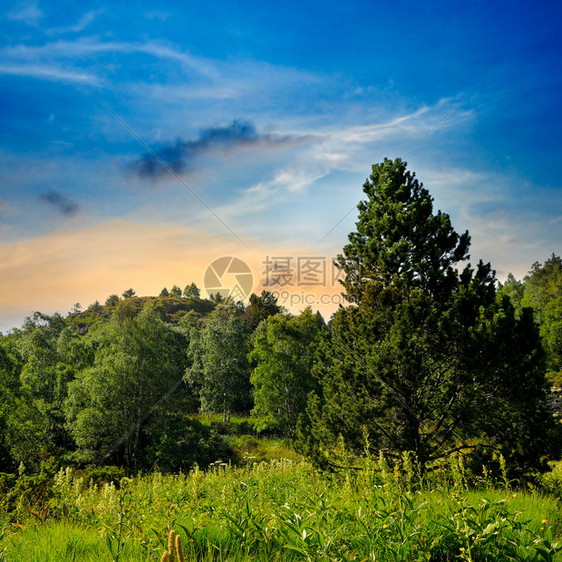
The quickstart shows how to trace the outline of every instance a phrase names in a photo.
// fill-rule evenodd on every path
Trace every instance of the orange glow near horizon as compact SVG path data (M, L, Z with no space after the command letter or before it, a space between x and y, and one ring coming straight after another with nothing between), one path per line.
M204 289L204 272L212 261L221 256L237 256L248 264L253 274L253 292L259 293L265 288L279 296L279 304L296 314L308 305L328 318L341 301L341 286L333 281L330 269L332 256L319 256L320 261L324 258L325 278L308 278L298 281L296 272L288 284L264 284L268 275L266 263L267 256L290 257L295 267L300 256L315 256L318 252L280 246L269 245L251 240L244 246L234 238L213 235L182 226L145 225L117 219L103 224L78 230L52 233L35 239L0 247L0 329L4 331L21 325L24 317L37 310L49 314L56 312L64 314L76 303L81 303L83 309L98 299L102 304L110 294L119 294L129 287L133 288L138 296L158 295L163 287L171 288L175 283L182 287L193 281L202 289L202 296L206 296ZM268 281L272 282L273 270Z

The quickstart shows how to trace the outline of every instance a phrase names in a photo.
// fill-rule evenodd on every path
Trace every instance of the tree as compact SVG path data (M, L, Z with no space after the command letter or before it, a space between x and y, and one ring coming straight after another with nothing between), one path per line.
M536 261L522 281L518 281L510 272L504 285L500 284L500 292L510 297L517 314L521 314L523 308L528 307L532 308L534 316L540 327L540 333L547 356L547 367L552 374L562 371L562 260L559 256L553 255L542 264Z
M365 201L360 202L357 226L336 262L346 275L343 284L350 306L339 310L332 321L330 341L323 345L316 371L322 387L321 393L310 400L308 424L303 427L304 448L319 462L328 462L340 435L350 449L360 454L367 438L371 447L397 458L402 450L414 451L423 466L451 453L484 446L509 453L522 470L536 462L548 447L548 430L551 419L546 409L544 372L537 330L529 313L517 319L508 298L496 295L494 274L488 264L479 263L474 271L468 263L460 273L454 266L468 259L469 235L455 233L448 215L433 211L433 199L401 160L385 161L373 166L371 175L364 185Z
M18 374L4 398L9 406L6 410L8 430L7 434L12 456L17 463L22 462L29 466L39 466L40 462L51 456L61 457L67 449L72 447L71 439L65 426L62 405L66 397L68 385L74 376L74 371L65 361L59 342L66 325L64 319L58 314L51 316L36 311L32 316L26 319L21 330L12 336L12 348L17 354L17 359L12 359L12 373Z
M72 315L77 315L81 313L82 312L82 308L80 303L75 303L69 314Z
M270 428L278 430L286 436L294 437L299 417L305 410L308 394L317 388L317 382L312 374L315 353L325 329L325 325L322 318L312 313L311 309L307 308L297 317L278 315L271 316L264 322L260 323L255 333L253 349L250 354L250 360L256 364L251 376L251 382L254 388L254 399L255 405L252 413L260 422L261 428Z
M562 260L559 256L553 255L542 264L537 261L533 264L529 273L524 280L524 293L521 303L522 307L532 307L540 326L540 331L547 354L548 368L553 372L562 371Z
M169 292L165 286L160 293L159 296L162 297L167 297L169 296Z
M183 292L183 296L187 298L200 298L200 291L196 284L192 282L185 287Z
M109 321L92 326L85 337L95 350L94 364L81 370L70 384L65 409L68 424L79 449L78 456L80 461L121 463L138 468L143 463L145 444L145 434L149 429L152 418L163 408L181 399L182 374L185 368L184 340L180 333L173 330L163 322L161 312L154 302L147 301L139 313L131 300L126 299L120 303Z
M89 312L100 312L102 309L101 305L98 300L95 301L89 306L87 310Z
M170 296L173 297L180 298L182 295L182 291L179 286L175 285L171 288L170 292Z
M281 308L277 302L277 298L269 291L263 290L260 296L252 293L249 298L249 304L246 308L245 312L246 324L251 334L254 331L261 321L266 319L281 312Z
M190 343L189 354L193 364L186 372L186 379L199 394L202 412L222 412L226 422L231 411L248 411L251 407L251 399L249 375L250 371L247 358L248 350L248 336L243 317L238 307L230 303L218 305L206 320L201 330L192 333L192 339Z
M16 364L17 362L11 355L8 350L8 337L0 335L0 472L10 472L15 471L16 465L24 459L20 458L16 458L17 450L15 446L18 441L22 441L22 435L16 435L23 428L16 423L17 419L16 412L17 397L21 385L19 375Z
M114 294L113 294L109 296L108 296L105 302L105 306L107 307L112 306L116 306L119 302L120 300L118 295Z
M516 312L519 316L521 312L521 304L524 294L525 288L523 283L515 278L512 273L509 273L504 284L500 283L498 284L499 288L499 292L509 297Z
M131 288L129 288L122 293L122 297L125 299L133 297L136 295L135 291Z

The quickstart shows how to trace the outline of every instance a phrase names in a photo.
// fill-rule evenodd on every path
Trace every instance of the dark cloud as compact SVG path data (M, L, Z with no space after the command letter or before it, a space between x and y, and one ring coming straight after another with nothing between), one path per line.
M276 147L292 142L292 137L273 134L259 134L251 121L239 120L234 120L231 124L225 127L214 127L201 130L199 138L187 141L180 139L156 152L159 158L163 161L177 174L183 174L192 171L195 159L199 156L214 150L228 151L236 148L248 146ZM154 179L169 173L159 160L152 154L146 154L132 163L130 168L132 172L143 178Z
M75 214L79 211L79 205L56 191L50 191L39 195L39 200L56 208L61 213L67 216L71 216Z

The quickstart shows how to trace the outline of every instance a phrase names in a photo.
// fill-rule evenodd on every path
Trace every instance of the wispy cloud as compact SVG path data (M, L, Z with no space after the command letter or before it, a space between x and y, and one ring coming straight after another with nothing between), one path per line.
M179 139L174 143L163 147L157 153L158 157L162 160L175 172L179 174L189 173L193 168L196 158L201 155L218 152L225 153L236 149L252 147L261 149L278 148L304 140L291 137L273 134L259 134L252 122L243 120L234 120L230 125L221 127L212 127L201 130L199 137L194 140L185 140ZM144 155L130 165L130 170L141 178L155 180L169 173L154 155L149 153Z
M43 203L47 204L55 208L57 211L66 216L72 216L78 213L80 206L75 202L58 192L54 191L39 194L39 200Z
M149 20L158 20L163 22L169 19L172 15L171 13L159 10L152 10L152 11L145 12L144 17Z
M26 24L35 26L43 16L43 12L39 9L37 0L31 0L18 3L7 15L8 19L21 22Z
M137 42L101 41L96 37L78 38L76 41L58 40L38 46L32 46L21 44L0 49L0 53L7 59L42 61L46 60L82 58L97 54L110 53L117 53L128 54L143 53L161 59L168 59L179 63L185 67L202 75L218 78L214 63L202 57L197 57L166 44L155 41Z
M103 10L92 10L83 14L78 20L75 24L67 26L54 27L47 30L46 33L49 35L57 35L71 33L78 33L88 27L95 20L97 16L104 12Z
M36 64L17 64L5 65L0 65L0 74L35 78L53 81L69 82L73 82L93 85L98 83L98 78L94 75L79 71L66 69L55 66Z

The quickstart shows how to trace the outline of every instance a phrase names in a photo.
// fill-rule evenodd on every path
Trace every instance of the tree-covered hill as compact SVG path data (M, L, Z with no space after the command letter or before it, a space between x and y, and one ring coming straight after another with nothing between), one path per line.
M143 296L141 297L133 296L127 298L137 312L140 311L147 302L153 302L163 311L163 320L171 324L177 324L188 312L193 311L202 316L206 316L215 309L217 303L211 300L194 297L150 296ZM85 311L74 311L70 312L66 319L67 324L72 327L81 334L85 334L90 326L97 321L110 319L117 305L122 299L116 301L111 299L110 304L101 305L97 302L91 305Z

